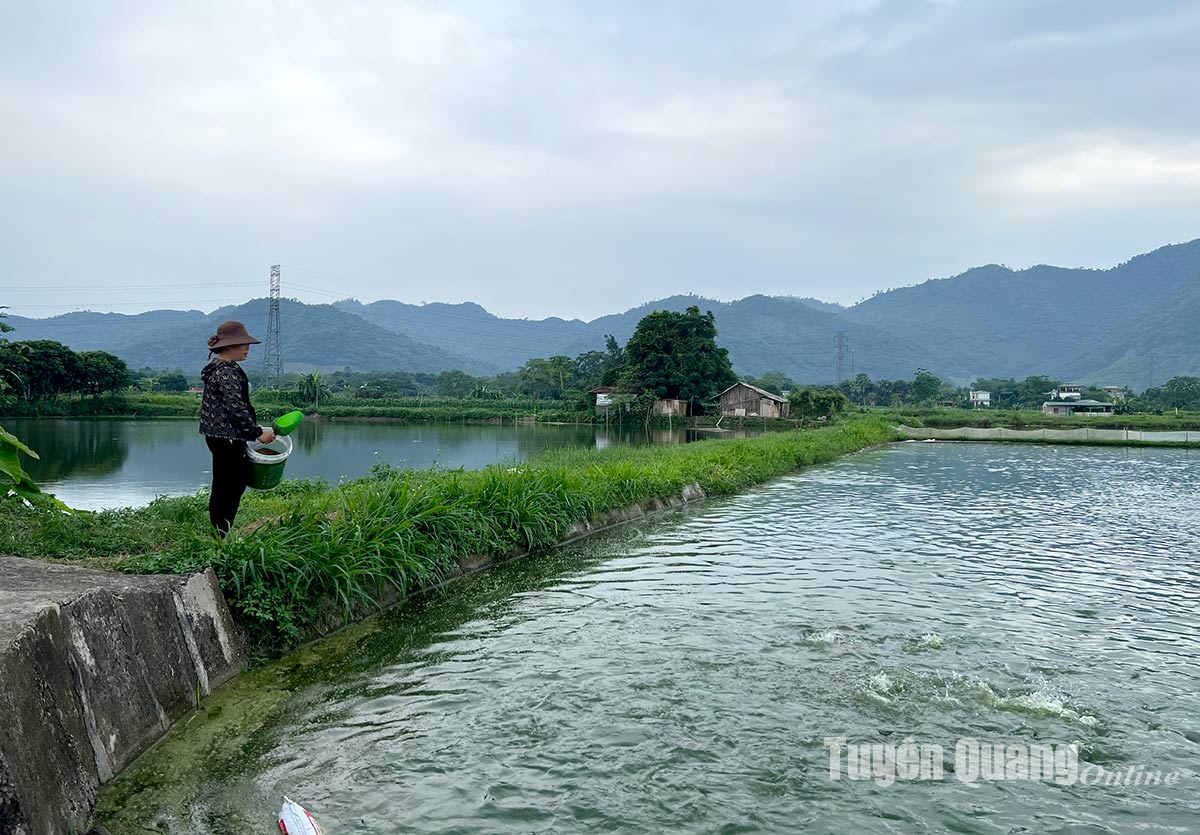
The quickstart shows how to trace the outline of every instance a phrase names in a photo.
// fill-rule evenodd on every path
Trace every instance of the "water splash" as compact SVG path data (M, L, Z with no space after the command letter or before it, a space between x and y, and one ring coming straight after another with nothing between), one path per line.
M814 647L826 647L846 641L846 636L834 629L828 629L823 631L806 633L801 639L801 643Z

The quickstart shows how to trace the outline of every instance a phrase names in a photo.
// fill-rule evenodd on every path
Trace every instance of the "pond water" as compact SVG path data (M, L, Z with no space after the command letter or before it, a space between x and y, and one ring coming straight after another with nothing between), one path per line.
M817 833L1191 833L1200 822L1200 469L1191 451L908 443L862 453L734 497L676 511L475 576L258 670L230 685L102 793L100 818L112 833L271 833L282 794L306 804L332 833ZM954 755L965 738L1013 746L1077 744L1079 782L974 780ZM847 744L915 742L944 749L942 778L895 782L851 779L843 756L841 779L832 779L827 739L844 737ZM1092 778L1153 772L1161 776L1155 785L1091 785Z
M40 460L22 459L36 483L72 507L89 510L146 505L158 496L190 495L211 482L211 458L194 420L9 419L3 425L41 455ZM324 478L331 482L364 475L377 463L420 470L433 466L478 468L501 461L522 461L544 449L559 447L602 447L617 444L680 443L706 437L735 437L753 433L697 431L580 425L490 425L307 421L292 434L297 447L285 468L288 478Z

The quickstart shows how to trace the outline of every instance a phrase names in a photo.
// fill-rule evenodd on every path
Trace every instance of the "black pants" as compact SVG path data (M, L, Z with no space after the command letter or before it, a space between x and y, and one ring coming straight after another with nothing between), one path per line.
M251 463L246 455L246 441L210 437L206 436L206 442L212 454L212 484L209 506L210 522L223 538L232 526L242 496L250 481Z

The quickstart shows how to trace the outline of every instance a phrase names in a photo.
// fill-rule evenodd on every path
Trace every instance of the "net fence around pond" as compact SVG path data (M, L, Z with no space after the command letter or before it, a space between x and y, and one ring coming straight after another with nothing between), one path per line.
M1021 430L1004 427L963 427L950 429L923 427L911 427L902 425L897 428L909 438L920 439L975 440L1002 440L1101 441L1163 443L1200 443L1200 431L1146 431L1130 429L1077 428L1071 429L1059 429L1043 428Z

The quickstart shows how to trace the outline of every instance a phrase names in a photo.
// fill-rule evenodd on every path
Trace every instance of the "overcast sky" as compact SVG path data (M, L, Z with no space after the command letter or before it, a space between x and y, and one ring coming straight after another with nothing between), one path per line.
M500 316L592 318L679 292L730 300L756 293L808 296L849 304L880 290L949 275L986 262L1109 267L1135 254L1200 236L1200 5L1194 2L970 2L731 2L628 0L536 2L106 2L4 3L0 7L0 301L17 314L42 317L73 309L212 308L266 294L269 264L282 262L284 294L314 303L343 298L478 302Z

